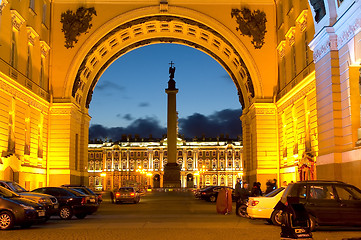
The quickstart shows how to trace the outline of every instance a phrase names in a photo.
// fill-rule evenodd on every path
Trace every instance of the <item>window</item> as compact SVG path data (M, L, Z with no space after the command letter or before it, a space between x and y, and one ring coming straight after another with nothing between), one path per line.
M182 156L182 151L178 151L178 156Z
M217 164L216 160L212 160L212 168L215 169L217 168Z
M99 161L96 161L95 166L95 170L100 170L100 168Z
M187 164L187 168L188 170L192 170L193 166L193 161L192 160L188 160Z
M188 157L192 157L192 151L188 151Z
M342 186L335 186L336 190L339 200L343 201L354 200L360 201L361 199L361 193L354 188L350 187Z
M15 68L17 68L17 45L16 38L16 34L13 30L12 35L11 48L10 65Z
M46 23L47 11L47 4L44 2L42 10L42 25L43 23L46 27Z
M157 170L159 169L159 161L157 160L155 161L154 162L154 169Z
M29 3L29 8L34 11L35 11L35 0L30 0Z
M212 186L213 185L217 185L217 176L213 176Z
M330 199L335 199L332 187L331 185L311 185L310 188L309 198L312 199L317 199L321 200Z
M159 156L159 152L157 151L155 151L154 156Z
M31 46L28 45L27 60L26 74L27 78L32 79L32 61Z
M120 162L116 161L114 163L114 169L117 170L119 169L119 163Z
M122 169L125 171L127 169L127 165L126 161L123 161L122 164Z
M94 161L90 161L88 165L88 170L92 170L90 171L94 170Z

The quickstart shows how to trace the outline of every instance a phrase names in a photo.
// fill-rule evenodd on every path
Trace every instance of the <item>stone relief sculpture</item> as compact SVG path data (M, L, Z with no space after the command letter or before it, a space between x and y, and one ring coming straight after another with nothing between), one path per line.
M64 13L61 14L61 19L60 21L63 25L62 32L64 32L65 39L65 45L63 45L67 48L73 48L75 43L77 43L78 39L76 38L81 35L79 34L85 33L85 35L92 26L92 24L90 23L92 19L92 15L96 15L96 12L94 8L87 8L81 7L77 9L76 13L74 13L70 10L68 10Z
M259 10L254 10L256 11L251 12L251 10L247 8L240 9L232 9L231 15L232 19L234 16L239 26L235 29L241 32L241 35L245 35L253 38L251 42L254 45L255 49L259 49L263 46L265 37L266 29L266 23L267 21L265 13Z

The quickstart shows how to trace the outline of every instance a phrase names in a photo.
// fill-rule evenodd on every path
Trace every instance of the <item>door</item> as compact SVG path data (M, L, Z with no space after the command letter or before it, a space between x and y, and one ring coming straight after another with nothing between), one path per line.
M308 196L305 205L305 207L309 213L314 216L319 224L338 224L343 221L340 217L341 212L339 200L337 201L332 184L312 184L308 186Z
M346 185L347 186L340 185L336 185L335 187L339 202L340 202L341 216L342 219L345 224L361 224L361 194L360 190L352 186Z

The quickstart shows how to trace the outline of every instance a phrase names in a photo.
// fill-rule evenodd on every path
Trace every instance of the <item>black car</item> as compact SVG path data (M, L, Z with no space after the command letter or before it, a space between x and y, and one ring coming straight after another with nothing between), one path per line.
M71 219L73 215L80 219L85 218L89 214L93 213L98 208L98 204L94 203L89 203L89 196L82 193L76 190L71 189L67 188L57 187L42 187L44 188L39 188L32 191L33 192L48 194L56 197L59 203L59 208L58 213L61 219Z
M15 182L14 181L0 180L0 186L12 191L24 198L32 200L41 204L45 206L46 213L47 219L52 215L58 211L58 207L59 205L57 200L54 196L38 193L30 192L25 189Z
M67 184L60 186L63 187L70 188L72 189L83 192L85 194L90 196L90 202L92 203L96 203L100 204L102 201L102 196L99 192L98 194L93 192L91 189L83 185L78 185Z
M318 225L351 225L349 226L361 225L361 191L355 186L338 181L327 181L317 180L315 181L302 181L290 184L288 186L284 192L280 201L281 203L285 204L289 196L300 200L298 202L304 204L306 210L310 218L311 225L311 229L313 229Z
M212 202L216 202L218 195L219 191L224 188L227 188L232 190L232 200L234 197L234 193L233 188L225 186L211 186L209 187L204 189L200 191L200 198L204 200Z
M46 213L43 205L39 204L34 201L24 198L13 192L7 189L0 186L0 229L5 230L13 228L15 225L19 225L22 227L29 227L35 223L44 221L46 217Z

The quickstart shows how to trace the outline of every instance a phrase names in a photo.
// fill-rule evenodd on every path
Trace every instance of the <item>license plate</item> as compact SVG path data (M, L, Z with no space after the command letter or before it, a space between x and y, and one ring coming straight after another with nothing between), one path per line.
M39 211L38 214L39 217L41 217L45 216L45 211Z

